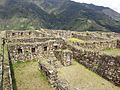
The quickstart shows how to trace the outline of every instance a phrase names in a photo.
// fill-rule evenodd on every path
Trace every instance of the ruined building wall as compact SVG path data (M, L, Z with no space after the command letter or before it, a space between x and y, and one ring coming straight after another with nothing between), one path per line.
M48 81L52 87L55 87L57 84L58 77L57 73L59 73L57 71L53 66L46 62L47 61L43 59L42 61L39 61L39 69L43 72L46 77L47 77Z
M68 66L72 64L73 56L72 51L68 50L55 50L54 53L55 57L63 64L61 65Z
M61 38L59 37L66 38L70 38L71 36L71 32L70 31L56 30L48 30L42 29L44 30L39 30L29 31L31 30L25 31L6 31L6 38L9 38L7 39L12 38L32 38L36 37L39 38L44 37L48 37Z
M0 54L0 90L2 90L3 80L3 54L4 53ZM1 52L3 52L2 50Z
M51 37L47 38L49 37L43 37L39 38L19 38L15 39L17 38L7 39L7 43L32 43L41 42L45 42L49 40L53 40L60 41L60 39L62 43L63 42L62 38L57 38Z
M45 37L45 34L41 32L35 31L31 31L27 30L29 31L6 31L6 38L9 38L7 39L12 38L22 38L27 37L25 38L36 37Z
M49 56L50 52L52 52L57 49L59 49L63 46L64 42L62 40L62 43L60 39L60 41L53 41L55 40L51 41L53 40L50 41L39 43L23 44L8 44L8 48L10 53L10 56L13 61L16 60L31 60L39 58L40 55L48 54Z
M120 36L120 34L112 32L73 32L72 35L74 38L83 39L81 40L90 41L88 40L92 41L90 40L95 41L104 40L108 40L116 38L119 38Z
M49 36L53 36L61 38L60 37L67 39L67 38L71 38L72 36L72 32L71 31L61 30L55 30L45 29L45 30L48 34Z
M120 48L120 39L118 39L117 42L117 48Z
M73 51L73 56L76 61L77 59L77 61L85 66L98 74L104 78L114 83L115 83L115 84L120 86L120 56L114 56L102 54L98 52L91 51L85 50L81 48L75 48L74 46L70 45L66 46L71 50Z
M56 90L72 90L68 82L66 81L68 80L65 80L61 79L63 80L58 80Z
M118 46L118 40L106 40L108 41L104 40L105 41L96 41L92 42L94 41L84 42L80 43L82 42L73 42L73 45L77 45L76 46L88 49L97 50L101 50L109 48L117 48Z
M71 89L70 88L70 87L69 83L65 80L61 79L63 80L59 79L58 75L58 71L57 70L54 66L47 62L48 61L44 58L42 56L39 60L39 69L41 70L48 80L48 82L49 82L51 86L57 88L54 90L73 90Z

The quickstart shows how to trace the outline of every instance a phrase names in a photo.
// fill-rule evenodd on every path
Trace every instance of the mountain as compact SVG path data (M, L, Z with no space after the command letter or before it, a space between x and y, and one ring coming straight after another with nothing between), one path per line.
M120 14L109 8L100 6L96 6L92 4L79 3L68 0L0 0L0 29L3 30L16 29L14 30L20 29L18 30L37 29L43 28L56 29L60 29L80 31L107 31L120 32Z

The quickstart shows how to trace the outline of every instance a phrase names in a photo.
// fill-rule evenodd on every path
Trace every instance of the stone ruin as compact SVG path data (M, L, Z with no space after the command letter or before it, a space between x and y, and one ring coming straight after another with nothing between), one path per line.
M69 83L65 80L58 80L56 90L70 90L70 88Z
M2 86L3 78L3 63L2 65L3 61L3 55L0 54L0 90L2 90Z
M50 83L52 87L56 87L57 85L58 76L57 75L57 70L51 65L47 62L46 61L46 60L42 58L41 62L40 60L39 63L39 69L42 70L42 71L47 78L49 83Z
M55 52L54 50L55 57L63 64L61 65L68 66L72 64L71 62L73 61L71 61L73 57L72 52L73 51L67 50L56 50Z
M44 74L47 78L50 84L54 87L56 87L56 90L70 90L70 86L68 82L65 80L60 80L58 77L57 73L57 68L72 65L72 63L73 59L80 63L104 78L110 81L119 86L120 86L120 56L115 56L107 55L103 53L100 53L101 50L108 48L120 48L120 34L116 33L112 33L94 32L76 32L72 31L54 30L40 29L42 30L29 31L31 30L25 31L6 31L6 44L8 48L9 56L10 60L14 63L19 60L23 61L28 60L38 60L39 62L39 68ZM83 40L85 42L68 42L69 37L70 38L75 38Z

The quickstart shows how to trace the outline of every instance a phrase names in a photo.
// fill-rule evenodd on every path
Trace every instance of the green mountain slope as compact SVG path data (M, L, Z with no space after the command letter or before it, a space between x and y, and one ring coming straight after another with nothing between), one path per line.
M1 0L0 3L0 28L1 30L18 29L22 30L33 29L47 28L52 29L66 29L77 31L89 31L87 30L94 31L109 31L120 32L120 14L116 12L111 9L106 7L96 6L91 4L79 3L74 2L69 0Z

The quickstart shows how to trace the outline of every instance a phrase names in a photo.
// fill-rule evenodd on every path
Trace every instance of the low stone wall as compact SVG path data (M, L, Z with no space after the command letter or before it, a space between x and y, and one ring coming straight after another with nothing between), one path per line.
M72 52L73 50L73 55L74 59L78 60L77 61L85 66L91 70L95 72L104 78L110 81L119 86L120 86L120 56L113 56L102 54L98 52L91 51L85 50L81 48L77 48L69 44L68 47Z
M63 41L62 38L56 38L48 37L50 38L44 37L42 38L19 38L15 39L17 38L11 39L8 38L7 43L30 43L41 42L45 42L49 40L54 40L61 41L59 40Z
M120 48L120 39L118 39L117 42L117 48Z
M53 66L46 62L46 60L41 60L43 61L39 61L39 68L44 74L47 78L49 83L50 83L52 87L56 87L57 85L58 76L57 75L58 72L57 71Z
M73 56L72 51L68 50L55 50L54 53L55 57L60 61L62 65L67 66L71 65L72 63Z
M71 90L70 87L69 83L65 80L59 80L58 79L57 84L56 90Z
M88 49L97 50L102 50L108 48L117 48L118 46L118 40L117 39L115 40L109 40L105 41L107 40L101 41L91 41L80 43L82 42L77 42L73 43L73 45L77 45L76 46Z
M92 41L92 40L95 41L104 40L108 40L120 37L120 34L119 33L109 32L75 32L71 35L75 38L82 39L82 40L89 41L89 40Z
M2 90L3 80L3 55L0 54L0 90Z
M64 80L59 78L57 68L56 69L55 65L54 65L48 61L51 60L49 58L47 59L41 56L38 63L39 63L39 68L43 73L46 77L48 81L52 87L55 87L55 90L71 90L70 87L69 83L64 79Z

